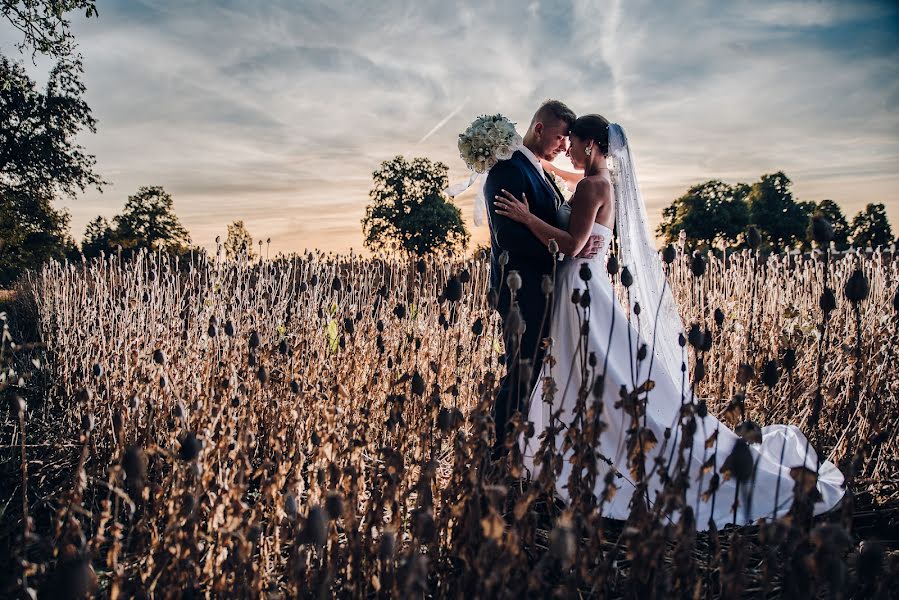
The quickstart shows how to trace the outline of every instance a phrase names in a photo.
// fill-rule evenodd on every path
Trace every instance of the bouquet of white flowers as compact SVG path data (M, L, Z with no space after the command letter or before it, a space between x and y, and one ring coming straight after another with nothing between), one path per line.
M515 129L515 124L501 114L480 116L459 136L458 145L461 157L469 168L477 174L482 174L486 172L500 160L510 159L512 155L522 144L522 139Z

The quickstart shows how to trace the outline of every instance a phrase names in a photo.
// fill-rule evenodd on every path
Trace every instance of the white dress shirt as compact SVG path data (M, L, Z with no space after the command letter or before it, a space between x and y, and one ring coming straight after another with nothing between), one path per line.
M525 146L522 145L520 150L528 159L534 166L544 179L546 181L546 174L544 170L541 162L531 150Z

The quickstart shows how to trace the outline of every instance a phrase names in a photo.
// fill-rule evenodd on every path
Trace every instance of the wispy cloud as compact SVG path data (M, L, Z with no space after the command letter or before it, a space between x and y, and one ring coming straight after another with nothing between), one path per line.
M335 250L361 247L361 225L371 174L381 161L404 152L447 162L454 180L465 174L456 149L456 135L477 114L502 111L524 126L539 102L548 97L564 99L577 113L598 112L625 125L635 149L641 181L653 215L691 184L709 178L750 181L765 172L783 168L794 180L801 199L834 198L855 211L866 201L887 202L892 220L899 222L899 9L889 2L765 1L663 3L643 1L560 0L512 4L497 0L369 3L354 1L188 3L119 1L103 3L99 19L75 22L86 69L87 98L99 122L99 132L81 140L98 158L98 169L113 185L102 195L90 193L70 204L76 236L95 214L114 215L140 185L163 185L175 195L176 209L198 243L209 245L231 220L243 218L255 236L272 238L273 252L317 246ZM14 33L0 29L0 49L11 54ZM458 198L465 216L471 217L471 194Z

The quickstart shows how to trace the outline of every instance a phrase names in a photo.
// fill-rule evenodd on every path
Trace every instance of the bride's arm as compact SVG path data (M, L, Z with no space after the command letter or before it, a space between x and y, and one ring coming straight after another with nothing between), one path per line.
M570 202L572 210L568 231L553 226L531 213L524 192L520 201L507 191L502 190L500 195L495 196L495 211L499 214L523 224L545 245L551 240L555 240L561 253L570 256L576 256L584 249L591 235L593 224L602 200L608 192L608 183L602 181L584 180L577 188Z
M561 169L557 167L548 161L541 159L542 167L549 172L553 173L560 177L571 187L575 187L584 177L583 172L572 172Z

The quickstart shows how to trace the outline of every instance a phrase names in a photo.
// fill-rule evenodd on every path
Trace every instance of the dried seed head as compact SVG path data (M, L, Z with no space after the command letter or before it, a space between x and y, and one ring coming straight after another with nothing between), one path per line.
M96 423L96 419L93 413L86 413L82 415L81 422L81 427L84 432L89 433L93 431L95 427Z
M320 548L324 546L327 541L328 526L323 513L319 507L313 507L310 511L304 527L301 531L299 536L302 543L310 543L315 545Z
M836 307L836 300L834 291L828 287L823 290L823 291L819 300L819 306L825 315L829 315Z
M750 364L746 363L741 363L738 369L737 378L737 382L741 385L745 385L749 383L754 376L755 372L754 368Z
M501 267L505 267L508 263L509 259L509 255L507 251L504 250L499 256L498 259L498 263Z
M723 312L720 308L716 308L714 312L714 320L717 326L720 328L722 327L725 319L725 316Z
M297 504L297 500L293 494L288 494L285 498L285 504L284 508L287 515L292 519L296 517L298 509Z
M460 301L463 295L463 288L462 283L459 278L454 276L449 279L444 290L444 297L449 301L453 303Z
M692 323L688 332L687 339L691 346L698 350L700 349L703 343L703 333L698 322Z
M633 277L628 267L626 265L621 271L621 283L626 287L624 288L629 288L634 282Z
M507 335L512 334L522 334L524 322L521 315L520 309L517 302L511 306L508 313L504 324L506 333Z
M795 348L790 347L785 350L782 362L784 369L788 372L792 372L796 365L796 359L797 357Z
M541 290L544 296L548 296L552 294L554 290L554 286L552 278L550 275L544 274L541 280ZM896 296L899 297L899 295Z
M749 248L754 250L760 247L762 242L762 237L760 232L758 228L754 226L749 226L747 233L747 244Z
M163 365L165 362L165 356L164 352L160 349L156 349L153 353L153 360L156 364Z
M420 372L416 370L413 375L411 379L411 390L414 395L421 396L424 394L426 387L425 382Z
M694 277L701 278L705 274L706 270L706 260L702 255L697 253L693 257L691 263L691 271Z
M579 278L584 281L589 281L592 277L592 272L587 263L582 263L579 270Z
M829 220L820 215L815 215L811 221L811 230L813 239L825 248L834 238L834 231L832 225Z
M706 372L704 362L704 360L700 358L697 358L694 370L694 380L697 382L701 381L704 379Z
M860 545L857 563L858 576L861 581L873 581L878 578L883 568L884 558L885 552L883 544L878 540L870 539L868 540L863 540Z
M619 263L616 255L612 254L608 256L607 265L607 271L610 276L614 276L618 273L619 269Z
M380 538L378 551L379 557L382 561L386 561L392 557L395 551L396 541L395 535L389 531L384 531Z
M424 259L419 259L416 264L416 271L420 274L424 274L426 271L426 263Z
M869 291L869 286L868 279L860 269L856 269L852 274L845 285L844 292L846 298L856 305L867 298Z
M759 425L753 421L748 420L739 424L735 430L736 433L747 443L753 444L751 443L762 444L762 431Z
M548 243L548 249L550 253L550 254L555 255L559 253L559 248L558 244L555 239L550 239Z
M743 483L749 480L752 474L753 466L753 459L752 454L748 445L744 439L740 438L736 442L732 451L723 464L721 470L727 477L732 477L738 481Z
M483 333L484 327L483 319L479 316L475 321L472 326L472 331L476 336L480 336Z
M487 306L492 309L496 308L498 304L498 292L492 288L488 290L486 298Z
M147 469L146 457L141 446L134 445L129 447L125 452L122 459L122 466L125 472L126 480L130 486L137 488L143 488L146 479Z
M590 294L589 289L585 289L580 298L579 304L581 308L587 308L590 306L591 298Z
M249 340L249 347L251 350L257 348L260 344L260 337L257 331L253 330L250 335Z
M557 525L550 534L549 545L549 553L567 569L573 563L576 550L576 541L574 533L570 527Z
M776 359L772 359L767 361L766 361L763 367L761 378L762 381L767 387L772 388L776 385L779 379L780 375Z
M663 261L667 264L673 263L676 258L676 249L672 244L668 244L663 250L662 255Z
M506 283L509 288L513 293L517 292L521 289L522 285L522 280L520 275L517 270L513 270L508 273L506 279Z
M180 439L180 448L178 454L181 459L185 461L191 461L197 458L202 447L201 443L193 432L189 432Z
M342 495L337 492L330 492L325 501L325 510L331 520L336 520L343 514L344 504Z

